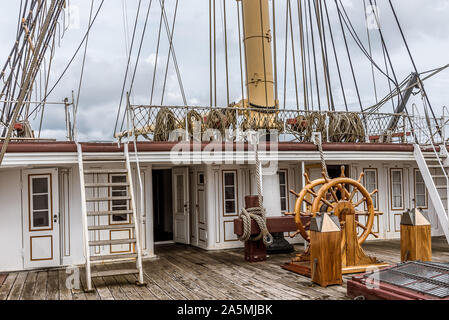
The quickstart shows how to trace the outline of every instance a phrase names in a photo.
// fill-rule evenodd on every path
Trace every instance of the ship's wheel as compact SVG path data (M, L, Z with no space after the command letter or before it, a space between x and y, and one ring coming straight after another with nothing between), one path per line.
M377 191L370 192L360 183L364 175L362 172L358 180L351 179L345 176L344 166L341 167L341 176L334 179L328 179L323 172L323 178L311 181L306 173L306 185L299 194L296 194L297 198L295 205L295 222L297 226L297 232L294 234L300 234L308 242L310 242L310 236L309 232L310 222L310 218L314 217L318 212L331 212L338 217L343 228L345 228L345 220L347 214L354 214L355 218L357 237L357 241L360 246L370 235L378 237L372 230L375 216L375 211L372 197ZM359 219L360 216L365 216L365 219ZM363 208L361 211L357 208ZM319 187L318 191L315 190Z

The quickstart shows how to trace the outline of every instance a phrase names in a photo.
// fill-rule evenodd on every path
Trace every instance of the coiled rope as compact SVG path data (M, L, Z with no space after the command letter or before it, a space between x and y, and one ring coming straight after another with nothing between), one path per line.
M242 209L239 215L243 222L243 234L237 238L241 241L257 241L262 239L264 244L267 246L271 245L273 242L273 237L269 232L266 223L266 210L263 206L262 188L261 181L261 166L259 158L258 149L256 144L254 144L256 163L256 175L258 195L258 200L259 206L254 208ZM251 221L252 219L256 221L261 231L257 236L251 236Z

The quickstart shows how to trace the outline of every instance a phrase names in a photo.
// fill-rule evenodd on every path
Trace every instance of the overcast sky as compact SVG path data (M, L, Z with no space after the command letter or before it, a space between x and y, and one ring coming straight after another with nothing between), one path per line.
M78 124L81 141L112 140L115 121L119 105L128 57L128 52L139 0L106 0L90 33L84 76L81 89L78 116ZM179 0L174 36L174 47L188 104L209 106L209 9L207 0ZM449 0L392 0L418 68L420 72L440 67L449 63ZM159 0L153 0L131 97L132 104L149 104L150 100L160 14ZM56 81L77 48L87 29L91 0L70 1L72 24L68 30L60 33L60 39L51 71L50 86ZM413 71L412 66L387 0L378 0L379 14L383 34L399 82ZM236 0L226 0L230 95L231 102L241 100L238 30ZM336 12L334 1L327 1L346 94L351 110L359 110L359 105ZM364 109L376 103L370 64L347 33L349 46ZM225 106L226 100L223 0L216 0L217 82L217 105ZM2 17L0 61L5 60L14 41L20 0L1 0L0 7ZM281 108L284 104L284 90L286 7L286 0L276 0L276 24L278 87ZM48 101L62 101L66 96L71 100L72 89L77 93L80 76L83 49L79 54L51 96ZM434 110L439 114L449 99L449 71L444 71L425 83ZM65 139L65 130L63 107L50 105L46 109L42 137ZM343 0L343 4L363 44L368 48L365 14L362 0ZM167 35L163 27L153 99L152 104L160 104L168 49ZM296 102L291 41L289 34L287 56L287 80L285 105L296 110ZM300 107L302 108L302 72L300 68L300 56L297 0L291 0ZM174 68L171 60L163 105L183 105ZM141 5L130 69L134 69L149 0L141 0ZM332 54L330 50L329 64L334 97L338 110L344 110L343 100ZM373 29L370 34L373 56L375 62L384 67L378 31ZM380 73L375 72L378 100L388 93L388 83ZM166 0L168 18L170 25L173 20L175 0ZM321 100L325 101L324 84L321 82ZM420 98L417 94L411 102L420 105ZM393 107L389 103L383 111L391 112ZM94 13L101 1L94 0ZM37 131L38 123L32 119L33 128ZM130 83L129 78L124 89L129 91ZM321 104L327 109L327 103Z

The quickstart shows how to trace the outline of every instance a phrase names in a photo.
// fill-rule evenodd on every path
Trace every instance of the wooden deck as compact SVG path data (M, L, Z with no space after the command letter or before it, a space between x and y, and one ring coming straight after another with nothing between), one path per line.
M135 276L119 276L99 278L94 279L95 293L86 293L82 290L85 286L83 272L81 272L81 290L67 289L65 284L67 276L65 269L42 270L4 274L0 274L0 300L55 300L59 299L64 300L127 300L184 299L190 300L205 299L237 299L241 300L258 299L346 299L346 285L323 288L312 284L308 278L281 269L280 265L289 261L294 254L272 255L267 262L255 263L244 263L242 249L210 252L183 245L171 245L157 248L158 260L144 262L146 287L134 286ZM369 254L391 263L399 263L399 241L378 241L365 244L364 248ZM449 262L449 247L444 238L433 238L433 257L435 262ZM111 266L97 266L99 271ZM299 245L296 250L302 250Z

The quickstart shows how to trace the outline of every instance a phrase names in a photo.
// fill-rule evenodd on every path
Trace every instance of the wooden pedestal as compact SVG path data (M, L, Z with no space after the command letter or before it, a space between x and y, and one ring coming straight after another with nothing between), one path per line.
M401 225L401 261L414 261L418 260L425 261L432 261L431 236L431 225L422 225L418 226L410 225Z
M333 232L317 232L311 231L310 235L311 237L310 247L311 269L311 280L321 286L325 287L329 285L342 284L342 266L341 243L341 231Z

